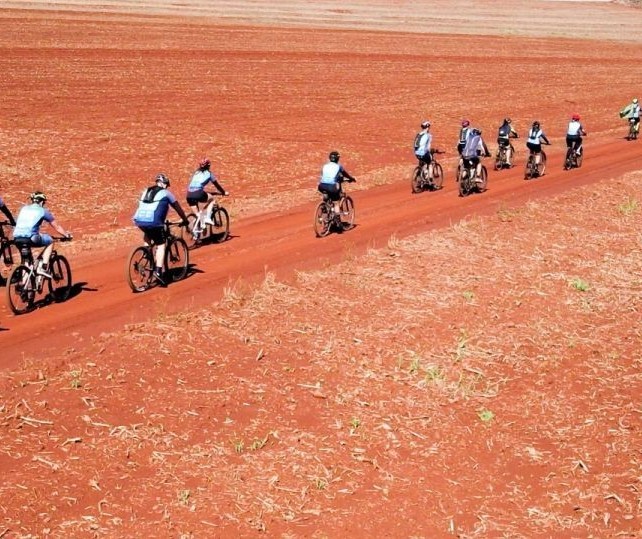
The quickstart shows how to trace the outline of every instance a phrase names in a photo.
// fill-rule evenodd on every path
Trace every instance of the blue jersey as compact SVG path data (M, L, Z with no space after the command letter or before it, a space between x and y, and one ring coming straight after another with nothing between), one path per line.
M323 166L321 176L320 183L327 184L336 184L343 176L343 167L337 163L330 161Z
M212 184L216 181L216 177L208 170L201 170L199 169L193 174L187 189L188 193L192 193L202 191L208 183L212 183Z
M16 224L14 228L14 238L30 238L34 235L40 234L39 233L40 226L44 220L50 223L54 221L53 215L46 209L39 204L33 203L34 204L25 205L20 211L16 220Z
M166 189L155 187L150 187L142 192L138 207L133 217L133 221L137 226L146 227L159 227L163 226L169 209L169 205L175 203L176 199L172 193ZM154 193L150 192L151 189L157 190Z

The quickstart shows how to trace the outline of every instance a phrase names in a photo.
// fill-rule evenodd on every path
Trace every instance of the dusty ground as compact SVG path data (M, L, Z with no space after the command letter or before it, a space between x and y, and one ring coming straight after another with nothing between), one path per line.
M71 258L79 289L71 301L16 318L0 307L0 471L0 537L139 536L284 536L637 537L641 528L640 463L640 197L642 145L626 142L616 111L640 89L639 46L628 29L639 26L641 11L610 3L513 2L524 18L475 2L483 33L497 33L496 21L510 20L503 37L424 34L405 4L353 2L324 20L305 3L273 3L271 13L253 3L208 3L206 8L226 10L217 20L162 17L167 3L100 3L128 14L82 13L68 3L49 3L71 11L1 10L0 55L4 96L0 104L1 194L13 208L35 187L46 188L55 214L75 231L78 241L63 249ZM136 194L160 168L170 173L179 194L196 159L209 154L232 196L233 239L192 252L197 274L167 289L133 296L121 275L127 250L140 240L128 224ZM523 141L518 141L520 167L492 175L488 192L462 200L455 194L453 150L459 119L469 117L489 134L508 113L522 134L532 119L540 118L551 141L548 175L534 182L522 181ZM330 148L339 148L356 177L357 227L346 234L314 239L311 224L316 174ZM409 194L410 142L420 119L432 119L437 146L445 149L446 187L438 193ZM561 171L565 118L577 109L588 127L585 165L579 171ZM459 2L445 18L444 3L428 3L435 32L453 32L469 3ZM590 42L550 37L578 15L575 26L592 35ZM521 37L537 18L539 36ZM189 2L180 14L191 14L200 4Z

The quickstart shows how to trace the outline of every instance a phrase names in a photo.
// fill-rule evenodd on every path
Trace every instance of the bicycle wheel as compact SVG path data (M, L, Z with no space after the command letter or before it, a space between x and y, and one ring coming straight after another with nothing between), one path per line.
M178 281L184 278L187 274L189 267L189 255L187 246L184 239L172 237L168 242L165 254L165 263L168 279L174 281Z
M329 212L328 207L324 202L320 202L315 210L314 221L314 227L315 233L317 237L324 237L328 235L330 231L331 225L331 218Z
M354 223L355 212L353 200L350 196L346 196L340 200L340 211L341 223L343 230L347 230L353 227Z
M576 168L580 168L582 166L583 158L583 152L578 155L575 156L575 166Z
M13 313L18 315L29 311L33 306L35 300L36 290L35 276L27 266L21 264L14 267L9 276L7 281L6 294L9 306Z
M222 207L217 207L212 213L211 219L214 224L209 226L209 234L213 241L217 243L221 243L227 240L229 236L229 215L226 209Z
M422 179L421 175L422 171L422 167L417 165L413 171L411 178L411 189L412 193L418 193L422 191Z
M468 172L465 167L459 167L458 170L458 182L459 196L462 197L469 193L469 185Z
M70 264L64 256L57 255L52 258L50 264L50 270L52 278L47 280L49 292L55 302L62 302L68 299L72 289L72 278Z
M537 167L536 172L538 176L543 176L545 172L546 168L547 157L544 151L541 151L540 158L540 162L538 166Z
M437 191L443 187L444 175L443 167L438 163L433 163L433 169L432 188Z
M197 217L193 212L187 215L188 226L182 227L181 232L181 236L190 250L194 247L196 243L196 239L193 232L197 221Z
M13 267L20 262L20 252L16 245L13 242L5 241L2 244L2 248L0 251L0 281L5 284Z
M480 181L477 181L476 184L477 189L479 192L483 192L487 189L488 179L488 173L486 167L482 164L481 170Z
M127 263L125 268L127 281L133 292L141 292L150 288L152 283L154 266L154 262L153 255L150 248L145 246L141 246L134 249L128 258Z
M501 146L498 150L495 161L494 165L494 169L497 171L503 168L506 161L506 150L502 147Z

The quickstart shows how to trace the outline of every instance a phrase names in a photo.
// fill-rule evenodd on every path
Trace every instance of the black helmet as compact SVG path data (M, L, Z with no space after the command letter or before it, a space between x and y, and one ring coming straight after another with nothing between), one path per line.
M480 129L476 128L475 127L472 131L472 134L475 135L481 135L482 133Z
M331 151L329 155L329 159L331 162L335 162L335 163L339 161L340 155L338 151Z
M429 128L431 126L431 122L427 120L426 120L421 123L421 128L424 129Z
M170 181L168 177L164 174L163 173L159 173L156 177L156 183L161 184L165 187L169 187L170 185Z
M540 126L540 122L536 120L536 121L533 122L532 126L535 127L539 128Z
M47 197L44 193L40 191L36 191L36 192L31 193L30 198L32 202L37 203L43 203L43 204L47 201Z
M506 117L504 120L504 123L507 124L511 124L512 122L511 118L510 117Z

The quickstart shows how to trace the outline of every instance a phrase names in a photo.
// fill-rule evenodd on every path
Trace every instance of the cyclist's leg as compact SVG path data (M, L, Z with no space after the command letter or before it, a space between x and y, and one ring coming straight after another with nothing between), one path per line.
M507 140L506 147L506 151L505 149L506 155L506 164L508 167L512 167L512 147L509 140L508 142Z
M433 171L432 156L429 151L422 157L422 161L427 168L427 176L429 180L432 180L433 176Z
M475 178L477 179L481 179L481 160L479 157L475 157L470 160L473 165L474 165L475 169Z
M31 237L31 242L34 247L45 247L41 253L40 258L42 262L42 270L47 271L51 255L53 251L53 239L47 234L37 234Z
M582 137L577 137L574 144L574 148L576 153L576 155L581 155L582 151L582 144L583 140Z

